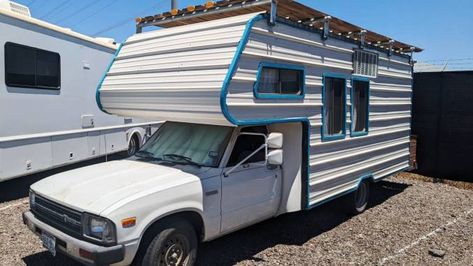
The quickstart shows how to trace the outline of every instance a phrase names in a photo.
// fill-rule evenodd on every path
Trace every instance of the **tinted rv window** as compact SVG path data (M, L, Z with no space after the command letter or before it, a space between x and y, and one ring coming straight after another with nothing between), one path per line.
M5 81L8 86L19 87L39 88L44 89L60 89L60 58L59 54L35 48L12 43L5 43Z
M264 66L260 68L259 79L257 83L257 94L278 94L301 95L303 94L304 78L304 71L301 69L295 69L272 67Z
M324 136L344 136L345 114L345 100L346 98L345 93L346 80L342 78L325 77L324 80Z
M352 100L352 131L356 133L364 133L368 131L369 103L369 81L353 80L352 83L352 96L351 94Z

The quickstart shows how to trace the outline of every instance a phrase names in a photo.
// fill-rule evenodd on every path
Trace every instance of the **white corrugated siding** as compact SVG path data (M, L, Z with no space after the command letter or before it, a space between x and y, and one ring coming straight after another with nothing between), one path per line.
M324 73L339 73L351 77L353 44L330 38L324 45L320 39L319 35L279 23L269 31L265 20L256 23L251 32L250 39L244 51L229 89L227 101L229 111L236 119L245 120L297 117L309 117L311 123L310 150L309 204L312 205L356 187L360 177L369 174L376 178L380 178L408 167L410 123L411 92L411 68L407 59L396 56L388 58L386 54L380 54L379 77L371 80L370 115L370 133L366 136L350 138L350 80L347 81L347 111L346 138L342 140L322 142L321 138L322 112L322 77ZM280 100L254 99L252 90L256 77L259 62L292 64L306 66L306 94L303 100Z
M221 112L220 101L220 94L223 82L247 22L254 14L234 17L186 26L160 30L134 35L126 41L106 77L100 90L100 98L103 109L110 113L123 116L151 118L161 120L170 120L186 122L230 125Z

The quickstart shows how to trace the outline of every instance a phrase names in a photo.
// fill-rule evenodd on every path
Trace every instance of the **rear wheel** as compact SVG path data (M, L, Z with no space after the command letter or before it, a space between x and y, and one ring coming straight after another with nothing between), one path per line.
M152 240L147 248L143 258L141 264L143 266L189 266L194 265L197 254L197 237L193 226L188 222L184 220L173 220L172 223L169 222L161 226L162 229Z
M370 193L370 182L367 180L365 180L361 182L356 191L353 192L346 196L344 200L345 202L346 211L350 214L353 215L359 214L364 212L368 206Z
M128 148L127 151L127 156L132 156L138 151L139 147L139 143L138 136L135 134L133 134L129 142Z

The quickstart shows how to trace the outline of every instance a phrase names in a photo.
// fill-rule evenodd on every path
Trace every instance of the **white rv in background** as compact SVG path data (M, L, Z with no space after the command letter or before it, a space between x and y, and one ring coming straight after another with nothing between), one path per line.
M145 141L146 133L151 134L157 124L106 114L99 109L96 103L96 89L116 50L116 45L111 39L93 38L32 18L27 7L8 1L0 1L0 60L2 67L0 71L0 182L24 175L113 153L128 150L131 154Z

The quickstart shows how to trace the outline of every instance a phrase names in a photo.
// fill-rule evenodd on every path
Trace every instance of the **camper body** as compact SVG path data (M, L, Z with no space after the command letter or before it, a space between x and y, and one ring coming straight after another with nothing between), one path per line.
M102 112L96 105L96 89L116 50L116 45L111 41L93 38L29 17L28 13L20 14L0 8L0 61L3 67L0 77L0 182L17 177L109 154L127 150L131 142L131 147L140 145L146 138L146 128L157 125L139 119L123 118ZM18 5L7 1L1 1L14 6Z
M359 70L354 61L360 44L346 38L323 38L320 34L279 18L276 24L268 23L268 15L257 13L236 16L138 34L130 37L120 49L99 90L99 104L103 110L126 117L150 118L168 121L156 132L135 157L124 160L100 164L55 175L31 186L31 210L24 214L24 222L48 243L52 252L58 250L85 263L114 263L125 266L134 260L143 264L186 265L195 261L197 241L208 241L266 219L286 213L310 209L332 199L346 195L355 211L364 211L368 200L370 183L409 168L409 146L411 91L411 70L410 57L402 54L388 54L388 50L371 46L363 48L364 55L375 55L375 61L363 60L358 63L366 68ZM47 214L51 205L72 221L63 221ZM91 233L92 224L96 225L97 234ZM355 71L364 71L367 75L354 75Z

